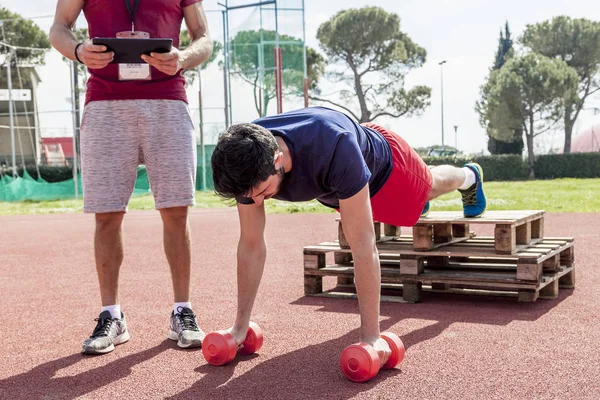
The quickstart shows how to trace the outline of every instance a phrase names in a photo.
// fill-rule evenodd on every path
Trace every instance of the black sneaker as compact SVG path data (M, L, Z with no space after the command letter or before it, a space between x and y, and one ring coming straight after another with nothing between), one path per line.
M97 324L91 336L83 342L82 354L103 354L108 353L114 350L115 346L127 342L130 338L127 328L125 316L121 312L121 318L113 318L109 311L103 311L96 320Z
M184 307L178 307L177 312L172 311L170 321L170 330L168 335L169 339L176 341L179 347L184 348L201 347L203 339L207 335L198 326L196 316L190 308Z

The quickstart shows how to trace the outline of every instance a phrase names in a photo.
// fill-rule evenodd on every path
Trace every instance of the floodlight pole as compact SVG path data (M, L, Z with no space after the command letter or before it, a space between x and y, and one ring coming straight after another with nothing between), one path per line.
M304 104L305 108L308 107L308 94L309 84L307 74L307 64L306 41L305 17L305 9L304 0L302 0L302 19L303 35L302 39L303 43L303 56L304 78Z
M7 62L8 85L9 107L9 120L11 141L12 161L12 170L13 178L17 177L16 176L16 156L15 143L14 120L13 108L12 85L12 76L11 67L12 57L16 49L12 48L8 51Z
M70 78L71 88L72 119L73 125L73 137L72 141L73 145L73 175L74 183L75 199L77 200L79 197L77 164L78 164L77 151L77 119L75 99L76 94L74 74L77 74L76 66L74 61L69 62L71 79Z
M278 10L277 3L275 0L274 4L275 20L275 56L276 78L276 84L277 106L277 112L278 114L283 112L282 107L282 61L281 50L279 46L278 20Z
M442 154L445 150L444 135L444 105L443 84L443 65L448 61L444 60L439 63L441 67L441 122L442 144Z
M223 66L224 92L224 101L225 123L225 127L226 129L230 127L229 112L229 101L228 80L228 68L227 59L228 55L227 50L228 46L227 41L227 28L226 24L227 16L227 9L222 11L223 31L223 50L224 62Z
M202 91L201 68L200 64L197 68L198 80L199 89L198 87L199 112L199 126L201 162L202 163L201 172L200 190L202 191L206 190L206 171L205 148L204 140L203 117L203 110Z

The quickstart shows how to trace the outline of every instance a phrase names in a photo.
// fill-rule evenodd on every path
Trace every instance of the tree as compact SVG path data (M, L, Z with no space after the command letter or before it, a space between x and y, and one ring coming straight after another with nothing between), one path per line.
M320 77L324 75L325 71L325 61L322 55L316 50L310 47L306 47L307 69L307 75L309 86L309 90L316 94L320 93L319 83Z
M495 63L493 69L496 70L501 68L505 64L507 60L514 56L513 43L509 26L506 20L505 25L504 33L501 29L500 34L498 48L495 59Z
M276 32L271 30L251 30L238 32L231 42L231 62L233 69L232 73L253 86L255 107L259 116L265 116L269 101L276 97L275 66L274 52ZM284 95L293 95L298 96L303 94L304 84L304 50L302 41L297 38L283 34L279 34L279 45L282 55L282 69L283 91ZM306 47L307 73L310 88L318 91L318 81L324 70L324 59L314 48Z
M480 124L486 129L488 137L488 149L491 154L522 154L524 145L523 138L523 132L520 128L515 130L513 137L505 141L497 139L493 132L493 127L485 117L487 105L487 97L489 94L488 79L481 87L481 98L476 104L476 109L480 116ZM501 29L497 52L495 56L494 65L490 68L490 72L501 69L505 62L514 56L513 43L508 23L506 21L504 31L504 33Z
M317 32L317 37L328 58L327 63L338 67L327 74L334 82L343 83L349 88L340 91L341 102L338 102L312 95L311 98L335 105L347 111L361 122L370 122L381 116L389 116L394 117L418 115L430 104L431 88L424 86L417 86L408 91L404 87L405 77L410 70L422 66L426 58L426 51L415 43L404 33L400 31L400 19L397 14L389 13L378 7L366 7L358 9L343 10L321 25ZM353 111L358 108L358 112Z
M50 49L50 43L45 32L38 27L35 23L30 20L25 19L17 13L14 13L3 7L0 7L0 19L3 23L0 27L0 41L14 46L32 48ZM45 51L26 49L18 49L16 52L16 60L13 58L13 66L18 61L23 64L29 64L40 65L44 63ZM5 55L9 50L4 46L0 46L1 52ZM3 61L2 67L6 61Z
M588 97L600 90L600 22L583 19L574 19L564 16L558 16L549 21L527 26L521 40L523 45L535 52L545 56L562 60L576 71L578 78L578 89L574 95L564 103L564 114L563 119L565 136L564 153L570 153L572 132L576 121Z
M530 176L534 177L534 138L555 125L563 116L565 101L570 98L577 89L577 75L574 70L561 60L548 58L535 53L531 53L524 56L510 59L501 69L492 72L489 78L489 82L486 113L485 117L494 126L493 133L497 139L505 140L513 136L516 129L522 129L525 134L527 146L530 171Z
M0 7L0 41L13 46L46 49L50 49L50 43L46 34L34 23L30 20L25 19L18 14L14 13L3 7ZM11 66L24 65L40 65L44 63L45 56L46 52L43 50L17 49L15 53L16 57L12 57L11 62ZM0 87L7 87L7 74L0 74ZM8 47L4 46L0 46L0 54L7 55L10 51ZM29 76L23 76L23 86L30 85L30 80ZM6 57L0 58L0 68L4 67L6 63ZM17 74L16 68L13 74Z

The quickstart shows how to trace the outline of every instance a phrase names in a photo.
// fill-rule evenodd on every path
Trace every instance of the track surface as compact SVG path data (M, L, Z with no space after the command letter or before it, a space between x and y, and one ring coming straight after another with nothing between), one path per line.
M374 380L358 385L345 380L337 364L342 348L358 340L359 318L356 301L303 297L302 246L333 239L337 230L333 215L268 215L268 262L252 317L265 332L265 344L259 355L244 357L225 367L212 367L205 362L200 350L181 350L166 338L172 300L170 276L162 248L162 230L157 212L129 212L125 224L125 260L122 270L120 292L122 308L127 316L132 340L105 356L90 357L79 354L81 342L92 332L100 306L92 250L93 218L87 215L18 216L0 218L0 298L1 302L0 399L145 398L196 399L310 399L386 398L451 399L550 398L597 399L600 392L600 270L596 267L600 256L599 214L551 214L546 217L546 236L576 236L577 289L560 291L559 299L520 304L513 298L428 294L420 304L381 303L381 328L396 332L407 346L407 356L399 369L380 373ZM235 258L238 230L237 216L234 210L194 210L190 217L194 241L192 301L204 331L228 328L234 320L236 303Z

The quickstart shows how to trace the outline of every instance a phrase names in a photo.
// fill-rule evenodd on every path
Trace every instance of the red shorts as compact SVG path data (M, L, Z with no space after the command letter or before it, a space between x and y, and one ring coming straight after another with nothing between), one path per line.
M404 226L409 227L416 224L427 201L432 185L432 176L429 168L416 152L407 142L398 135L382 127L372 123L362 124L382 134L391 147L393 168L388 178L381 189L371 199L373 220L396 226Z

